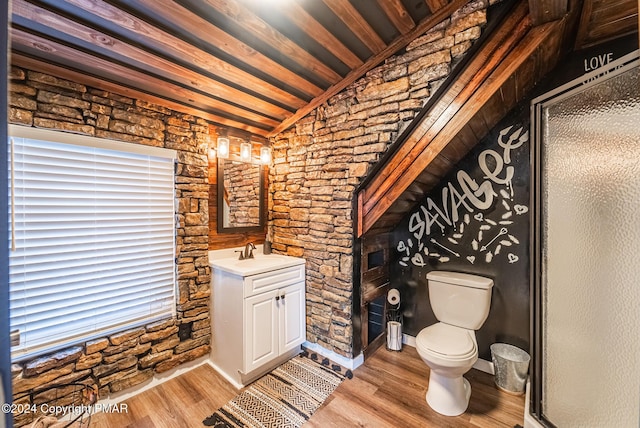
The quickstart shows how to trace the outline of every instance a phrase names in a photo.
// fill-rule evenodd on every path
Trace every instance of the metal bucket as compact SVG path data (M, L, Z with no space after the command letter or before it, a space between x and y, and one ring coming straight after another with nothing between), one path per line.
M495 372L495 376L494 380L497 387L506 392L517 395L522 395L525 390L527 375L530 359L529 354L523 350L512 345L500 343L495 343L490 346Z

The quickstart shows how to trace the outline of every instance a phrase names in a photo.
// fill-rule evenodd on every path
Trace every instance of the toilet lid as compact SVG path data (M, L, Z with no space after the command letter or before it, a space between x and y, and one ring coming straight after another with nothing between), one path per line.
M475 351L475 344L471 335L472 331L442 323L438 323L422 330L416 338L416 344L417 346L435 353L452 357L465 356Z

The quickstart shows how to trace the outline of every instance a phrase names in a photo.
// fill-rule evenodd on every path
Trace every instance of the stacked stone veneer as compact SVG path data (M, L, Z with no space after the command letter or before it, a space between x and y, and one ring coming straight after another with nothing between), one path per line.
M249 163L233 162L225 162L224 171L224 177L225 199L227 199L229 207L229 227L254 227L259 226L260 210L260 166Z
M207 157L208 123L202 119L170 110L160 106L120 96L41 73L13 67L10 73L9 122L17 124L51 129L178 150L178 163L175 183L177 215L176 246L177 296L177 317L93 340L33 359L14 363L12 367L14 404L40 403L56 397L55 404L70 404L72 388L63 389L54 387L75 382L98 385L101 397L118 392L145 381L160 373L210 353L210 317L209 313L210 269L208 262L208 166ZM15 426L21 426L30 422L34 415L28 412L15 416Z
M410 44L403 53L394 56L302 119L291 129L277 136L273 144L274 165L269 175L269 233L275 252L304 257L307 261L307 339L346 357L353 357L352 297L353 293L353 221L352 202L355 188L388 147L422 108L436 88L450 72L453 62L459 59L480 35L482 26L486 23L487 0L478 0L470 3L443 22Z

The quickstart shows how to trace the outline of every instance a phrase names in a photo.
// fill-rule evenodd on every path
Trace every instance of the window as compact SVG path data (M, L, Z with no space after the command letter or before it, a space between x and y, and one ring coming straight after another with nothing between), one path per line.
M39 129L11 126L9 130L10 170L10 315L11 329L20 331L20 345L12 349L14 358L43 352L162 318L175 315L175 225L174 169L175 151Z

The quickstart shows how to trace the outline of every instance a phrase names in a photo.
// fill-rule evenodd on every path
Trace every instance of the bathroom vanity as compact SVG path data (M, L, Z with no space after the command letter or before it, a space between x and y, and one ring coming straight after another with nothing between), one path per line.
M240 260L236 257L210 258L212 270L211 304L212 316L212 345L211 358L213 366L238 389L300 352L300 346L306 338L305 293L305 259L273 254L268 255L258 254L252 259Z

